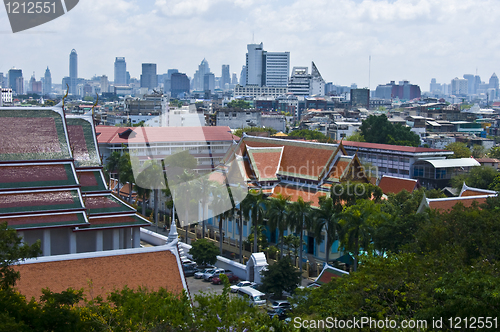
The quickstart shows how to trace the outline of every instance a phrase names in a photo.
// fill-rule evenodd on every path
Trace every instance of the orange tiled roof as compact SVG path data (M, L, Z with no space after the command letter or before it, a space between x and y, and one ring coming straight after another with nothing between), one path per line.
M319 197L323 196L327 196L327 192L318 191L310 189L303 187L298 187L294 185L288 184L278 184L274 189L272 197L276 197L280 194L286 197L290 196L292 202L298 201L298 197L302 197L305 202L312 201L312 206L319 207Z
M411 193L418 188L418 181L413 179L408 179L389 176L384 175L380 181L379 186L382 190L384 194L392 193L396 194L402 191L403 189Z
M84 288L86 297L106 296L106 294L116 289L120 289L126 286L130 288L146 287L150 290L157 290L161 287L179 295L183 289L183 284L179 270L176 256L169 250L163 251L123 254L99 257L93 257L56 261L39 262L19 265L14 268L22 274L15 287L29 299L34 296L36 300L42 295L41 288L48 288L54 292L61 292L70 287L74 289ZM93 283L90 291L89 282ZM80 254L67 256L76 257Z
M469 197L464 199L456 198L438 199L428 200L429 208L434 209L440 210L447 211L451 210L456 204L461 203L466 207L471 207L474 201L478 203L478 204L482 204L486 203L487 196L475 196L473 197Z
M280 164L283 148L281 147L279 148L273 148L255 149L253 148L247 149L249 157L256 175L259 181L273 180L277 180L277 174Z
M477 196L486 195L496 195L497 193L496 191L470 187L465 184L465 182L464 181L461 191L459 195L459 197Z

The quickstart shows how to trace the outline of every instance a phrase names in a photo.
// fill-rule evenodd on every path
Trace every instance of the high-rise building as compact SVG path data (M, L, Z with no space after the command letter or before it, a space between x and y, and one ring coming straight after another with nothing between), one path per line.
M44 75L43 90L43 95L47 95L51 93L52 93L52 84L51 73L48 67L48 65Z
M308 67L293 67L291 76L288 85L288 92L294 95L299 96L306 96L310 95L311 76L308 72Z
M5 86L4 85L4 77L3 72L0 72L0 88L3 87L7 87Z
M107 75L103 75L100 80L101 90L101 94L104 93L108 93L109 91L109 81Z
M9 84L9 88L11 88L14 92L18 94L22 94L23 92L23 88L22 90L23 84L23 77L22 70L13 68L9 70L8 74ZM20 85L21 89L19 90L18 91L19 86L18 82L19 80L21 81Z
M192 89L197 91L201 91L204 90L204 75L210 73L210 70L208 62L206 59L203 59L198 69L195 73L193 77Z
M410 100L421 97L421 91L419 85L410 84L407 80L401 81L396 85L394 80L389 83L384 85L378 85L375 91L375 97L383 99L387 99L398 98L402 100Z
M240 75L239 85L241 86L245 86L246 82L246 66L242 66L242 69Z
M468 80L466 79L460 79L457 77L451 81L451 94L454 95L467 95L468 91Z
M232 75L232 79L231 84L235 85L239 83L238 82L237 73L233 73Z
M264 86L271 87L287 87L289 75L290 63L290 52L271 52L263 51L263 69L264 76L262 82Z
M75 49L72 49L71 54L70 52L69 67L69 79L70 77L69 94L77 95L78 71L78 57L77 53Z
M231 84L230 70L229 65L224 65L223 63L222 68L222 73L221 78L220 85L222 89L226 89L226 84Z
M369 89L365 88L363 89L351 89L350 94L351 102L351 106L354 107L358 107L369 108L369 96L370 92Z
M143 63L142 66L142 73L140 79L140 86L141 88L145 87L149 89L153 89L157 87L158 86L157 77L157 71L156 64L150 63Z
M204 75L204 82L203 91L210 91L210 93L213 93L215 89L215 75L212 73L208 73Z
M127 74L125 57L117 57L115 58L114 67L114 85L119 86L128 85L127 80Z
M477 88L475 85L475 79L474 75L470 74L464 74L463 77L465 79L468 81L468 95L475 94L477 90Z
M177 73L172 73L170 77L170 83L171 89L170 89L172 97L177 98L178 98L180 94L187 93L189 93L190 87L190 83L189 79L185 73L181 73L175 72Z
M496 74L494 73L493 73L489 80L489 88L491 88L497 90L499 89L499 80Z
M251 85L262 86L263 62L263 43L258 44L247 44L246 63L246 78L245 85Z
M323 96L326 94L325 87L325 82L316 66L314 62L312 62L311 78L310 91L310 95L316 95Z

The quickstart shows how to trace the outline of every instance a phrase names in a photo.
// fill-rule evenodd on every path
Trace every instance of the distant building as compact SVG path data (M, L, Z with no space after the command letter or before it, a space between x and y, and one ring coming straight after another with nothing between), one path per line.
M246 63L246 77L245 86L248 85L258 86L258 87L262 86L263 60L263 43L258 44L247 44Z
M464 74L463 77L465 79L468 81L468 93L469 95L476 94L477 90L477 87L475 83L475 76L471 74Z
M226 88L226 84L231 84L230 68L229 65L226 64L225 66L223 63L222 68L221 80L220 82L221 88L225 90Z
M468 91L468 80L466 79L460 79L456 76L451 82L451 94L454 95L463 95L463 96L467 95Z
M247 44L246 65L245 85L275 87L287 87L288 82L290 63L290 52L272 52L264 51L263 46L263 42L259 44Z
M409 81L400 81L399 84L395 84L395 81L391 81L390 83L383 85L378 85L375 91L375 97L383 99L389 99L398 98L401 100L410 100L421 97L421 91L419 86L417 85L410 84Z
M288 90L286 87L270 87L248 86L244 86L236 85L234 89L234 97L240 97L238 96L248 97L252 97L269 96L276 97L287 94Z
M51 73L48 67L47 68L45 72L43 86L43 93L44 95L48 95L52 93L52 84Z
M204 91L204 75L210 73L210 70L208 62L206 59L203 59L193 77L193 80L191 88L195 91Z
M108 93L109 91L109 81L107 76L106 75L102 75L100 80L101 90L101 94L104 93Z
M127 74L125 57L117 57L115 58L114 67L114 85L123 86L128 85L127 80Z
M12 89L14 93L18 94L22 94L23 93L22 84L20 90L18 90L19 86L18 85L18 79L24 80L23 79L22 69L17 69L13 68L9 70L8 75L9 84L8 87Z
M289 92L297 96L309 96L310 94L311 75L309 75L308 71L308 67L293 67L291 76L288 85L288 92Z
M203 78L203 91L210 91L210 93L213 93L215 89L215 75L212 73L206 73Z
M69 76L70 80L69 89L69 94L75 95L77 94L78 76L78 57L77 53L75 49L73 49L70 54L69 65Z
M12 91L14 91L10 88L0 88L0 106L7 104L11 104L13 100L13 95Z
M180 94L188 94L190 90L190 83L189 79L185 73L173 73L170 77L170 86L171 96L174 98L178 98Z
M140 79L140 87L143 88L148 88L148 90L154 89L158 86L157 75L157 68L156 64L150 63L143 63L142 66L142 73Z
M351 106L354 108L358 108L360 107L368 109L370 104L370 96L369 98L370 93L369 89L365 88L366 89L351 89L350 95L351 97Z
M218 110L216 116L216 120L217 126L227 126L233 129L248 127L261 127L261 112L254 109L234 109L228 108Z

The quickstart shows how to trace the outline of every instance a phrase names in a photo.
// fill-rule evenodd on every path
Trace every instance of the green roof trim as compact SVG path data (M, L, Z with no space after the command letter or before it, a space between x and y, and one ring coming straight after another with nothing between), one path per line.
M115 195L108 194L107 195L89 196L83 198L86 205L88 209L89 215L102 214L125 213L133 213L137 211L133 208L128 206L124 202L114 196ZM96 199L100 202L109 206L105 206L93 208L89 200L93 200Z
M75 167L101 166L101 162L100 157L96 148L95 133L91 123L84 118L68 117L66 119L68 127L73 126L79 126L83 129L83 133L85 141L85 145L89 156L81 156L74 152L75 163ZM70 147L72 142L70 137ZM68 128L68 131L71 131L71 128Z
M50 227L71 226L78 226L80 227L88 225L84 216L83 212L77 214L77 221L68 219L67 221L47 222L36 223L36 222L24 224L16 225L9 224L9 220L16 220L13 218L6 218L8 223L8 228L19 230L17 229L33 229ZM32 216L34 222L41 217L38 216ZM0 218L0 222L4 221ZM72 215L73 214L69 214L68 217ZM27 218L26 216L22 218Z
M142 226L148 226L152 224L137 215L131 216L125 216L129 218L133 218L133 221L119 222L115 222L119 218L123 218L123 216L110 217L106 217L98 218L100 221L104 220L109 219L109 223L103 222L105 223L94 224L92 223L93 219L92 217L89 221L90 223L89 227L82 228L81 230L94 229L114 227L119 227Z

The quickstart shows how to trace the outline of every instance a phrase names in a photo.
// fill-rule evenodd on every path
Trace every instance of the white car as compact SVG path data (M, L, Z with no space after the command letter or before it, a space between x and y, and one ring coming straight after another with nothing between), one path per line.
M215 268L211 267L213 268L207 268L203 270L201 270L197 272L194 274L194 278L199 279L203 278L203 275L208 272L213 270Z
M238 283L238 284L230 286L230 288L231 292L235 293L242 287L251 287L256 285L256 283L254 282L246 281L242 281Z
M225 271L227 270L220 268L214 268L216 269L211 269L208 271L204 273L203 278L206 281L211 281L213 277L221 273L227 272Z

